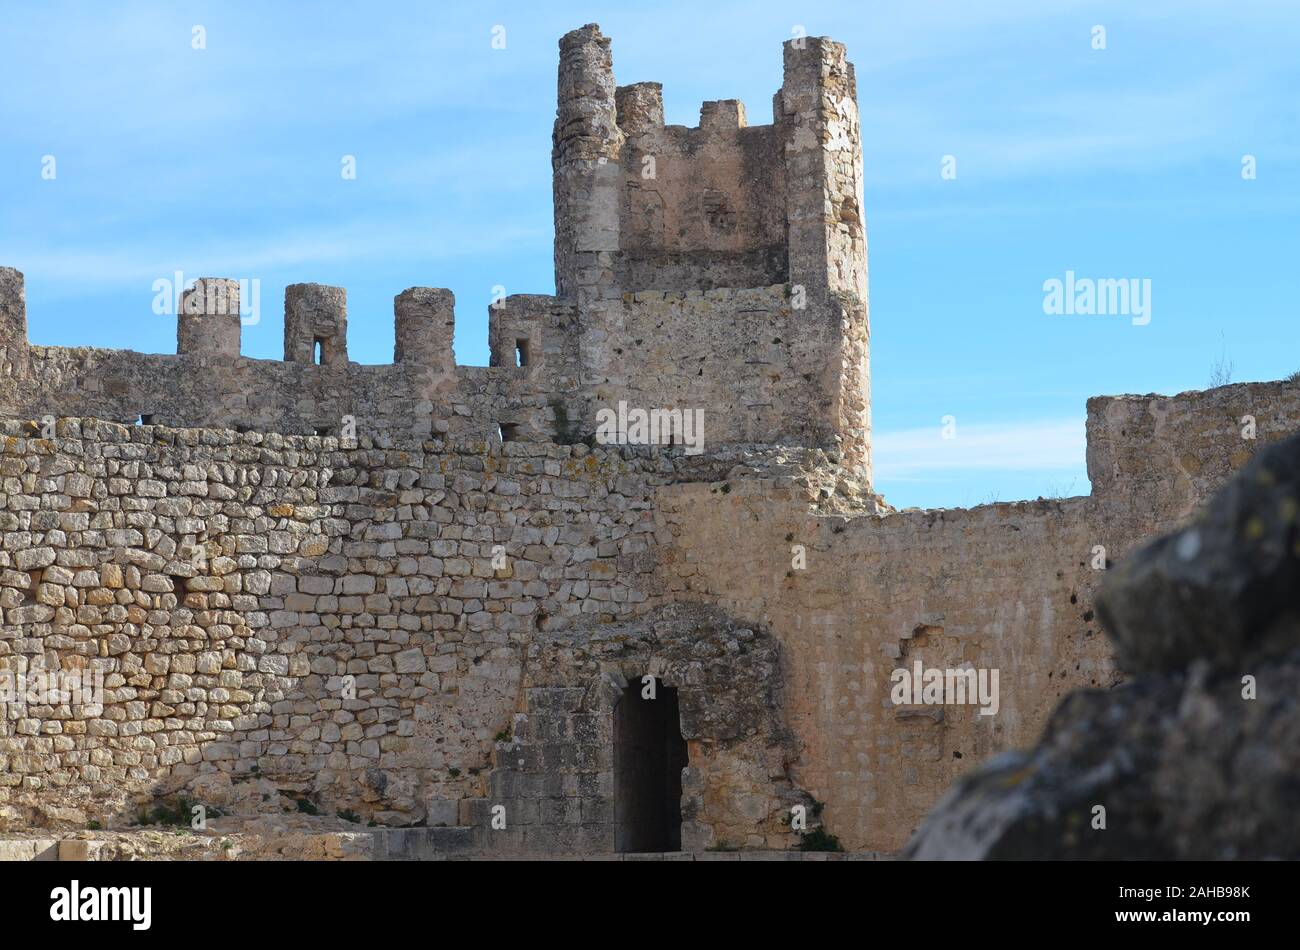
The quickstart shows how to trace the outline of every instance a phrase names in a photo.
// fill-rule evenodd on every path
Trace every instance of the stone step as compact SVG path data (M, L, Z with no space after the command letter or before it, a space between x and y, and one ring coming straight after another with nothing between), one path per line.
M59 860L60 842L57 838L19 838L15 839L0 840L0 861L31 861L36 860L55 861Z
M466 826L429 827L378 829L373 832L374 846L372 854L374 860L438 860L449 856L470 854L479 851L478 828Z

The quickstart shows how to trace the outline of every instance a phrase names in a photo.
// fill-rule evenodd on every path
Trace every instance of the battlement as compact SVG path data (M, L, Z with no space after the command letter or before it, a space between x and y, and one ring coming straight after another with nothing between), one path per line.
M853 72L841 45L815 37L785 44L785 82L775 98L773 124L750 127L739 100L705 102L698 127L664 126L662 88L657 82L615 86L610 41L590 24L561 38L553 154L556 295L517 295L489 307L489 368L459 367L453 358L454 296L443 288L409 288L394 299L394 363L364 367L348 360L346 289L311 283L291 284L284 293L284 361L252 360L241 355L241 287L231 278L204 277L180 293L176 356L28 345L22 274L0 269L1 413L10 417L93 415L114 421L325 434L351 424L369 432L529 441L592 441L600 411L625 403L642 409L704 413L707 447L753 442L832 449L869 479L869 430L865 235L861 214L861 162Z
M698 127L665 126L662 85L651 81L615 86L610 41L593 24L567 34L560 42L559 101L553 141L557 289L561 296L608 298L612 290L741 288L790 282L820 293L840 293L866 303L866 279L860 142L854 71L842 45L823 38L798 38L785 43L784 83L773 99L773 124L749 126L743 102L732 99L703 102Z

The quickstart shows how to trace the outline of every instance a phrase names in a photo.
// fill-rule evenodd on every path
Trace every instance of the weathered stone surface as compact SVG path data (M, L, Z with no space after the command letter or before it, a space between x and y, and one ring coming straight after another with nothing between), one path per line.
M1300 687L1300 616L1297 612L1297 505L1300 501L1300 436L1262 450L1184 529L1133 552L1107 581L1098 602L1104 623L1111 624L1121 659L1138 675L1114 690L1073 692L1057 709L1033 751L1002 755L959 781L931 813L906 851L915 859L1046 858L1300 859L1300 824L1293 819L1300 804L1300 709L1293 700Z
M1300 610L1300 435L1262 450L1185 529L1158 539L1119 563L1109 574L1098 595L1097 610L1100 621L1115 644L1117 660L1124 669L1133 672L1183 668L1198 657L1220 666L1272 647L1284 649L1295 644L1293 623L1276 624L1279 617Z
M49 667L103 681L95 702L14 703L0 714L0 829L126 827L146 813L200 803L262 826L258 855L339 856L350 839L279 833L290 818L402 827L393 850L426 857L456 850L605 853L613 844L613 691L650 674L677 689L688 762L682 770L682 847L788 848L790 808L802 804L849 849L897 850L942 789L985 758L1033 738L1058 697L1079 686L1109 686L1118 674L1093 614L1094 550L1121 560L1143 538L1178 525L1260 445L1290 433L1300 421L1300 385L1248 384L1193 394L1091 400L1088 425L1090 497L896 513L871 491L865 236L855 74L842 45L817 37L786 47L773 124L751 126L739 101L705 102L698 128L665 126L658 84L616 86L609 40L592 24L562 39L554 149L556 296L510 295L489 309L490 367L455 365L451 292L413 287L395 298L395 363L366 367L347 361L345 290L305 283L285 289L285 361L244 359L230 302L256 307L256 289L213 277L188 294L175 355L29 345L22 274L0 271L0 672L29 674ZM985 718L968 705L905 710L890 701L891 672L912 662L1002 670L1000 712ZM643 411L703 411L702 444L601 446L595 439L598 412L624 403ZM115 839L103 848L125 857L159 850ZM509 805L507 827L487 837L495 805ZM1258 440L1243 440L1237 419L1258 418ZM208 288L225 290L225 308L208 308ZM211 841L177 853L213 857Z
M1300 685L1299 652L1250 668L1259 688L1259 699L1243 700L1241 674L1197 665L1190 672L1153 672L1108 692L1083 691L1072 694L1055 713L1040 743L1029 753L1005 753L957 783L926 820L905 853L912 859L1300 859L1300 825L1293 819L1300 803L1294 777L1300 773L1300 717L1293 698ZM1098 807L1104 808L1105 828L1098 828Z

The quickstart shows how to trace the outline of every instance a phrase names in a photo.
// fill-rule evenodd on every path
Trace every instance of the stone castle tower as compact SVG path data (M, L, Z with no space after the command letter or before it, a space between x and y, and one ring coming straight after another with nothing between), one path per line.
M0 313L6 346L0 405L10 416L89 415L118 421L336 435L346 415L361 433L562 442L591 439L601 407L703 411L705 444L775 443L825 448L869 478L868 323L860 145L853 71L840 44L813 37L785 44L785 83L774 99L774 124L748 127L739 101L705 102L699 128L665 126L659 84L615 87L609 40L592 24L562 38L553 154L556 296L512 295L489 309L491 368L458 367L451 352L455 301L447 289L411 288L395 298L395 364L376 368L348 362L346 290L314 284L294 284L285 290L284 363L240 357L240 283L230 279L201 279L181 300L175 357L97 349L28 346L21 274L7 269L0 278Z
M703 405L721 441L782 442L841 448L847 461L869 469L868 330L866 242L862 210L862 164L854 72L841 45L818 37L785 43L784 83L773 99L773 124L749 126L743 104L733 99L703 103L698 128L665 126L661 84L615 85L609 39L591 24L566 35L560 43L559 97L553 149L556 293L577 308L576 351L585 397L599 403L633 393L643 405Z

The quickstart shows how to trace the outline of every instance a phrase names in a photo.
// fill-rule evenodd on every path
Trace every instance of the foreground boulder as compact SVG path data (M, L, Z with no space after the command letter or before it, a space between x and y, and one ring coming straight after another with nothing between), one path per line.
M958 782L925 820L904 854L915 859L1063 858L1300 859L1300 585L1300 435L1261 451L1186 529L1159 539L1134 553L1108 577L1098 598L1098 614L1130 679L1112 690L1079 690L1062 700L1034 750L1000 755Z

